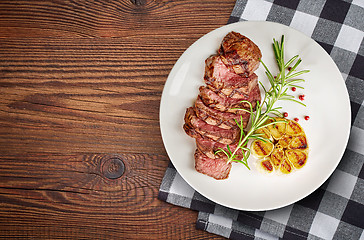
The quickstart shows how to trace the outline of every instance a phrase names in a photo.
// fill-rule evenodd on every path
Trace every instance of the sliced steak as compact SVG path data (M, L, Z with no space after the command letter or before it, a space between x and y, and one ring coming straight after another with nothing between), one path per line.
M233 90L235 89L240 92L244 94L248 94L250 92L257 82L257 75L253 73L248 77L245 77L237 74L226 66L222 60L222 57L218 55L214 55L206 59L205 64L205 70L204 81L211 89L216 90L220 90L225 89L223 90L231 92L225 95L230 95Z
M221 46L218 53L222 56L222 60L225 64L225 65L231 69L236 73L246 77L252 74L259 66L262 55L260 50L257 45L248 38L244 36L239 33L232 31L225 36L222 41Z
M185 115L185 121L183 128L188 135L195 139L197 148L194 155L195 159L195 169L199 172L216 179L226 179L230 172L232 164L227 161L228 157L224 152L234 152L237 148L239 138L241 131L236 122L242 121L244 129L247 125L250 117L250 112L243 111L250 108L250 103L255 111L257 102L262 100L257 77L254 71L259 67L261 55L259 48L248 38L236 32L231 32L224 37L217 54L213 55L206 59L205 64L205 68L204 81L206 85L199 88L199 94L193 107L187 108ZM234 154L239 159L243 159L244 153L240 149Z
M224 159L212 159L208 157L197 149L196 150L194 155L195 159L195 169L199 172L206 175L214 178L218 180L226 179L229 175L232 166L231 162L229 163Z
M236 128L237 126L236 122L234 121L237 120L240 124L241 118L242 117L243 119L243 123L244 127L246 126L249 120L250 114L244 111L242 115L238 115L233 113L226 112L222 112L205 105L200 96L198 96L196 101L194 111L195 109L196 116L203 120L207 123L213 125L226 129Z
M228 87L220 89L220 92L229 97L235 99L247 98L251 92L258 84L257 78L256 78L252 79L249 89L245 88L246 87L240 88ZM256 76L255 73L254 76ZM213 88L212 90L214 90Z
M211 138L212 140L225 144L231 144L237 141L239 136L240 136L240 132L239 128L229 129L224 129L217 126L211 125L200 119L196 116L194 109L192 107L188 108L187 108L185 116L185 128L184 126L185 131L188 130L186 133L193 136L196 134L190 131L194 131L205 137Z
M231 108L241 108L248 109L249 105L248 104L244 102L243 103L240 101L246 100L250 102L252 104L253 108L255 108L256 102L261 100L259 85L257 85L254 88L246 98L239 98L241 99L234 98L230 98L220 92L215 92L205 86L201 86L199 89L201 98L204 103L211 108L221 111L225 111L230 112L237 113L237 110Z
M216 142L210 139L200 136L196 138L196 145L199 150L208 157L212 159L222 158L227 160L227 156L223 152L215 153L219 150L222 149L226 151L228 151L227 149L227 145ZM230 151L234 152L237 146L237 143L229 145ZM241 159L243 158L243 155L240 149L236 153L237 157Z
M187 135L193 138L202 137L193 127L189 122L185 122L183 126L183 128Z

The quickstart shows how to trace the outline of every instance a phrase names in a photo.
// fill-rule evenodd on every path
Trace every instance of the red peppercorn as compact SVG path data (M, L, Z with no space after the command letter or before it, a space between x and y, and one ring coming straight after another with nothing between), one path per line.
M286 112L284 112L283 115L285 118L288 117L288 113Z
M309 116L305 116L304 118L305 120L309 120L311 118Z
M296 91L296 87L292 87L291 89L292 91Z
M294 121L298 122L300 120L298 118L294 118Z
M304 99L305 95L299 95L299 98L302 102Z

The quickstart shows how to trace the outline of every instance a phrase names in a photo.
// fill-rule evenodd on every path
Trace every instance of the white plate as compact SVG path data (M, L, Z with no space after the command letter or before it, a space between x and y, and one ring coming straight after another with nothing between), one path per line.
M303 34L291 28L280 24L269 22L240 22L219 28L203 36L188 48L179 59L171 71L165 85L162 96L160 108L160 128L165 147L171 161L185 181L197 191L212 201L234 209L254 211L276 209L293 203L303 198L311 193L324 183L336 168L344 152L349 136L351 118L349 96L343 79L337 67L328 54L315 41ZM302 169L286 176L273 176L260 173L255 169L249 170L242 164L234 163L228 179L224 180L217 180L197 172L194 167L195 140L186 135L183 129L185 109L193 105L198 93L198 87L204 84L203 80L205 59L216 52L224 36L231 31L236 31L246 36L258 45L262 52L262 59L270 69L276 69L272 47L273 38L280 40L281 36L285 36L285 60L299 54L303 61L300 65L300 69L309 69L310 73L301 76L307 81L302 84L306 89L289 92L296 96L304 93L307 107L291 102L277 102L289 114L288 118L298 117L307 135L310 149L308 162ZM262 64L256 72L260 81L266 86L270 86L265 76ZM255 160L252 156L249 160L249 166L254 166ZM311 116L307 122L302 118L306 115Z

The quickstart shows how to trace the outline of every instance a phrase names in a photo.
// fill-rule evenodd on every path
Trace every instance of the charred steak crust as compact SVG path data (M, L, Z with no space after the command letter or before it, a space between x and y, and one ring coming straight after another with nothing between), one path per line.
M236 109L232 109L234 108L238 108L249 109L249 105L246 103L240 101L246 100L244 101L249 101L254 109L256 105L256 102L261 100L261 96L259 86L260 85L256 85L249 95L243 98L238 99L234 98L230 98L222 93L213 91L207 87L206 86L202 86L199 88L200 94L202 100L205 104L206 105L212 108L220 111L224 111L236 113Z
M229 33L224 37L222 41L221 46L218 52L222 57L222 61L224 62L226 66L230 68L235 72L244 76L248 76L256 70L259 66L262 55L260 50L257 45L248 38L244 36L239 33L233 31Z
M249 109L249 104L240 101L246 100L250 102L255 109L257 101L261 101L261 95L258 82L258 77L254 72L259 66L261 55L259 48L248 38L236 32L230 32L223 39L220 48L216 54L209 57L205 60L204 86L200 86L199 90L199 94L193 106L186 109L183 128L187 135L195 139L196 145L196 150L194 155L195 161L195 169L199 172L219 180L226 179L229 175L232 164L227 161L227 157L220 149L227 151L227 144L232 152L237 148L241 130L236 123L242 121L245 129L250 119L250 114L242 109ZM244 153L240 150L236 152L238 159L243 159Z
M226 160L227 160L227 156L222 152L217 152L221 149L227 151L227 145L216 142L210 139L202 137L201 135L196 137L196 145L199 150L204 154L210 158L215 159L222 158ZM237 147L237 143L229 145L231 151L235 151L236 147ZM236 153L238 157L242 158L243 156L242 152L240 150Z
M191 127L192 128L198 133L203 136L224 144L232 144L236 142L237 141L240 134L240 130L238 128L228 129L224 129L214 125L211 125L207 123L201 119L197 117L193 108L194 107L191 107L186 110L185 119L185 123L186 125Z
M244 124L248 122L250 116L248 112L244 112L240 115L232 113L227 112L223 112L212 108L206 105L205 105L200 96L198 96L196 101L195 103L195 107L194 109L196 113L196 116L208 123L212 125L215 125L225 129L237 128L237 125L235 121L241 122L240 121L242 116Z
M204 80L207 86L213 90L224 90L226 95L230 95L233 91L238 91L242 94L248 94L257 83L257 75L253 73L249 77L242 76L237 74L226 66L221 59L223 57L216 55L214 55L206 59L205 64L205 71Z

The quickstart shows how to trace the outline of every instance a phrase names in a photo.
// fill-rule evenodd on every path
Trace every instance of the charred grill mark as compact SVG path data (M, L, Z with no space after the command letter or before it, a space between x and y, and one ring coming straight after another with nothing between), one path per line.
M297 161L297 165L298 163L300 166L303 165L302 157L296 152L293 152L294 156L295 154L295 159L299 160Z
M288 173L291 172L292 169L290 164L286 161L285 160L281 166L281 168L282 168L288 172Z
M305 164L306 160L306 155L303 153L299 153L294 151L293 154L295 155L295 159L299 160L297 162L297 163L299 166L303 166Z
M298 162L298 165L303 166L304 165L306 161L302 159L301 158Z
M259 151L265 155L269 154L268 153L264 147L263 146L261 142L262 141L257 141L256 144L259 149Z
M304 136L298 136L293 139L295 140L292 140L291 145L292 145L291 148L294 149L306 149L308 147L306 139Z
M220 119L215 118L215 119L217 122L218 123L215 125L220 126L223 124L223 121Z
M300 145L299 149L306 149L307 148L307 144L302 144L304 145Z
M262 165L266 170L271 172L272 170L273 172L273 167L270 161L268 160L264 160L266 161L262 161L261 165L262 163Z
M306 149L307 147L307 145L306 138L302 137L299 138L300 142L299 149Z
M271 159L274 165L277 167L279 166L284 158L284 153L282 152L275 152L271 154Z

